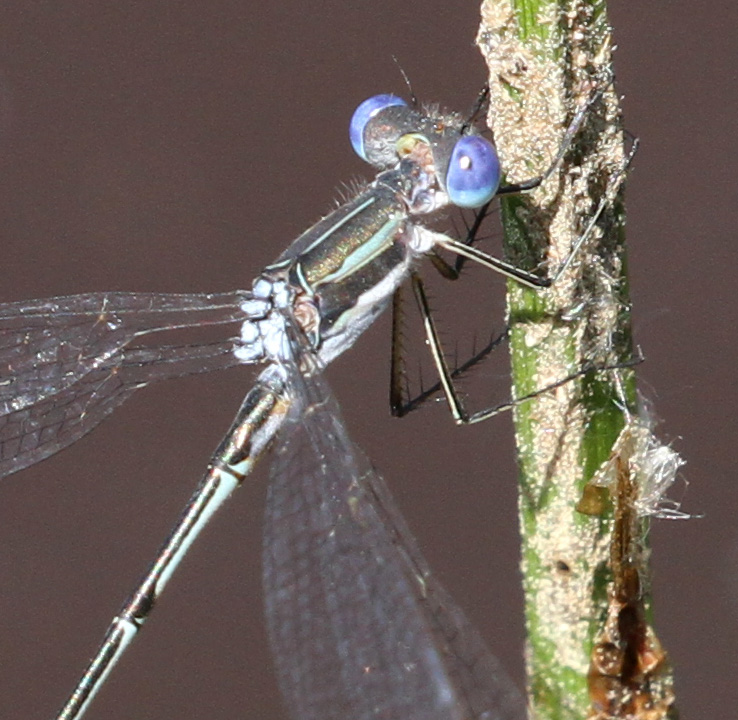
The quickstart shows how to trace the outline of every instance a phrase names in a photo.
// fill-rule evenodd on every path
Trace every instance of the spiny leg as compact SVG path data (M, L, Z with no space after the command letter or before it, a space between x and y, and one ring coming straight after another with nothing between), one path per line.
M405 357L402 340L403 336L404 313L403 304L403 288L399 287L392 296L391 351L390 380L390 409L392 416L401 417L409 413L409 393L405 363Z
M414 293L422 318L428 344L440 378L439 384L422 395L423 400L438 388L443 390L455 423L460 424L473 424L510 410L518 405L564 385L592 371L604 371L629 367L641 362L642 358L638 356L627 362L605 367L588 366L540 389L504 403L472 413L468 413L454 385L453 377L464 371L460 368L451 372L446 361L421 277L414 273L411 278ZM416 400L414 407L422 401Z

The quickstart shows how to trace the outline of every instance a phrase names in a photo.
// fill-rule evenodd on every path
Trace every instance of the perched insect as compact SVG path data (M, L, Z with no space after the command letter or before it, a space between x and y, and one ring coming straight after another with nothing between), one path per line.
M389 304L399 286L411 277L445 393L457 422L475 422L492 414L487 411L467 416L455 393L415 269L420 260L442 248L536 287L550 283L428 227L446 206L480 207L501 193L520 192L537 186L561 160L563 148L546 175L521 184L500 186L501 170L495 148L458 115L424 114L393 95L379 95L360 104L351 122L350 137L356 152L379 170L374 181L295 240L254 282L252 290L220 294L96 293L0 305L0 472L5 475L26 468L76 441L138 389L153 381L243 364L265 364L180 519L141 582L112 623L99 650L58 718L79 719L143 623L190 544L276 438L278 446L267 506L265 573L267 617L283 693L294 716L302 718L521 718L524 709L476 633L430 573L387 490L349 440L319 371L349 347ZM204 345L138 345L144 336L202 326L224 326L223 340ZM566 133L570 141L581 118L581 112Z

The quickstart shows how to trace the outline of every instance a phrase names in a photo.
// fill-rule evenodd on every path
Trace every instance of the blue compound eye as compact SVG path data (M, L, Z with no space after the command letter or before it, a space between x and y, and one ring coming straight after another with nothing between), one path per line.
M476 208L491 200L498 188L500 181L500 164L495 148L490 142L480 136L465 136L458 141L453 150L447 172L445 185L450 201L457 206L465 208Z
M380 112L389 107L394 106L407 106L407 103L401 98L391 94L381 94L372 97L361 103L355 111L351 119L349 133L351 143L355 151L362 159L367 160L364 147L364 132L369 121Z

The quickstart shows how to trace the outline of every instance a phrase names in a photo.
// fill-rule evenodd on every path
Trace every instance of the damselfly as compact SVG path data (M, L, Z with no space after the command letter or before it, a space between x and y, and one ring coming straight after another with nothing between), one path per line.
M295 718L466 718L521 717L522 711L477 635L429 573L386 489L350 445L319 370L351 346L387 305L402 283L410 277L423 310L424 292L414 269L421 258L445 249L536 287L549 283L430 228L427 224L447 206L480 207L496 194L518 192L537 186L543 178L500 187L501 171L495 148L459 116L420 112L394 95L380 95L363 102L351 121L351 141L357 153L380 171L372 183L307 231L257 277L250 292L178 295L98 293L0 305L0 473L7 474L29 467L79 439L136 390L153 381L243 364L266 363L177 524L137 589L113 621L98 652L58 718L79 719L143 623L191 543L276 437L279 443L268 500L265 563L267 617L283 693ZM152 334L204 326L224 326L226 339L200 346L137 344ZM426 331L456 421L475 422L491 413L466 414L456 395L429 314L424 312ZM584 110L566 131L570 140ZM549 173L564 154L565 142Z

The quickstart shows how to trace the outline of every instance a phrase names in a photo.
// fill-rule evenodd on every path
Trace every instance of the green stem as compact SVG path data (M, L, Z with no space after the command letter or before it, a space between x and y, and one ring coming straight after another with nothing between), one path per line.
M613 584L612 544L616 523L614 503L606 502L589 515L583 514L581 500L595 472L607 462L623 429L637 417L634 371L623 369L586 374L515 409L520 478L519 512L522 541L522 569L526 601L528 689L532 718L565 720L626 715L599 715L591 669L592 651L602 640L607 615L614 613ZM486 0L478 42L490 70L491 116L489 120L508 182L520 182L542 173L556 153L567 125L595 86L611 74L611 33L603 3L592 0ZM632 359L632 351L623 226L623 207L619 196L606 205L595 230L551 290L535 292L510 281L508 301L514 395L521 397L589 367L608 368ZM531 269L544 266L554 275L623 168L623 132L617 96L611 86L588 112L580 132L558 171L535 193L507 198L502 207L506 255L516 265ZM628 550L638 561L637 573L648 577L647 553ZM640 652L623 642L622 654ZM639 594L635 604L645 609L647 601Z

